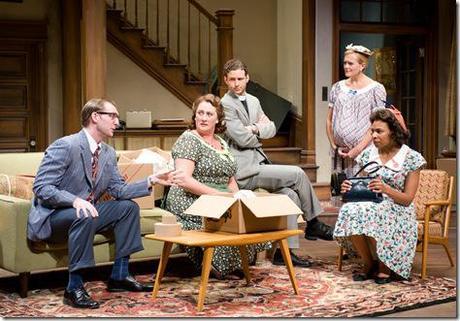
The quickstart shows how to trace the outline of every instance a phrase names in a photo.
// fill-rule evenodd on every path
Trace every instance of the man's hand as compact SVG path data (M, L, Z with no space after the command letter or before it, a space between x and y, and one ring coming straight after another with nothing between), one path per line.
M270 123L270 119L264 114L262 114L257 122L257 123L264 124Z
M98 217L98 213L96 209L91 203L87 201L77 197L73 202L73 206L76 210L76 214L78 218L80 218L82 212L85 217L89 217L90 214L93 218Z
M172 185L172 172L170 171L166 172L161 172L153 174L148 177L148 181L152 186L156 184L166 185L168 186Z
M249 132L253 134L257 134L258 133L258 129L256 125L247 125L249 126L245 126L245 127L248 131Z

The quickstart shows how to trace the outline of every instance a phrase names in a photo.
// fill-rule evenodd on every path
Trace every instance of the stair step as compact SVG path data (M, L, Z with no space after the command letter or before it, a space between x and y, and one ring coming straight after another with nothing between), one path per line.
M188 66L186 64L172 63L164 63L163 65L168 68L184 68Z
M264 149L264 151L270 160L275 164L287 164L298 165L300 162L300 153L302 149L297 147L269 147Z
M108 14L115 16L120 16L123 11L124 10L118 9L108 8L107 11Z
M186 83L190 85L197 85L202 86L207 85L207 81L197 80L187 80Z
M120 26L120 30L125 31L144 32L144 28L137 27L131 26Z
M311 164L297 164L305 173L308 177L310 181L310 182L314 183L316 182L316 178L317 170L319 167L319 166Z
M288 147L289 145L289 133L282 133L278 132L275 136L269 139L262 140L263 148L278 147Z
M314 189L317 196L320 201L327 201L331 199L331 194L330 185L329 183L319 182L314 182L316 183L312 183Z
M164 46L160 46L149 44L144 44L143 47L145 49L151 49L165 51L166 49L166 47Z

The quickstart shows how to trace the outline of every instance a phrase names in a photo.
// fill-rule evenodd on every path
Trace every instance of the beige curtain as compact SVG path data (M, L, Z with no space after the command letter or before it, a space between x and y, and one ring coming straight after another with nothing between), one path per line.
M446 120L445 135L453 137L456 141L456 114L457 104L456 81L456 70L457 66L456 59L456 30L453 24L452 31L451 49L450 56L450 61L449 78L447 87L446 110Z

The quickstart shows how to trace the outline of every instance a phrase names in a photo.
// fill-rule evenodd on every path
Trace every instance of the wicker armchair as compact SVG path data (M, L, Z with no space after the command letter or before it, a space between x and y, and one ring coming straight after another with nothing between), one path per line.
M426 277L426 273L428 254L428 244L439 244L443 246L449 259L451 266L454 266L454 261L448 247L448 231L451 213L453 184L453 177L449 177L447 172L440 170L422 170L420 174L419 186L414 201L417 216L419 244L416 251L422 251L422 264L421 275L422 279Z

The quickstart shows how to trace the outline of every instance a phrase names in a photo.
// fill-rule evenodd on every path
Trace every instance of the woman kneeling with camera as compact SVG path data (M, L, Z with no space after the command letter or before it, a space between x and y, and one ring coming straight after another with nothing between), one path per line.
M417 190L420 170L427 163L422 155L404 144L410 136L400 112L395 109L381 108L373 112L370 117L373 143L355 159L361 167L373 161L382 167L374 173L375 177L370 181L368 188L373 192L383 194L383 202L351 202L344 204L340 210L334 233L334 237L348 253L358 253L362 260L363 270L353 274L353 281L363 281L374 278L376 283L381 284L390 282L397 276L407 279L410 275L417 242L417 226L415 209L412 202ZM345 180L340 187L343 194L351 190L352 185L350 180Z

